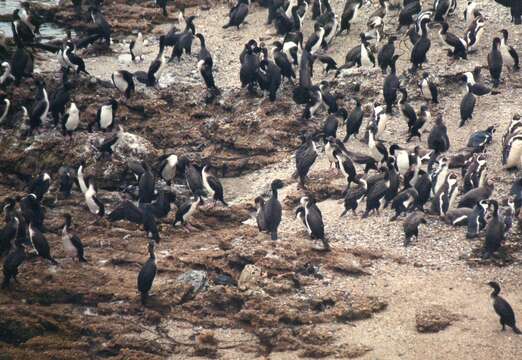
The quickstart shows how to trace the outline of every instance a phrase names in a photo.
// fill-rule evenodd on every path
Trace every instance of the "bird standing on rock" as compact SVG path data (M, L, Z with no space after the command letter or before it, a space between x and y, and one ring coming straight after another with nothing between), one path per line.
M152 287L157 271L156 259L154 251L155 244L153 240L149 240L148 250L149 254L149 258L143 266L138 274L137 285L138 290L140 293L141 305L145 306L148 300L149 292Z
M278 199L278 190L283 188L284 184L281 180L277 179L271 182L271 189L272 195L269 200L265 203L264 208L264 218L266 229L266 231L271 233L271 240L278 240L278 227L281 221L282 215L282 208L281 204Z

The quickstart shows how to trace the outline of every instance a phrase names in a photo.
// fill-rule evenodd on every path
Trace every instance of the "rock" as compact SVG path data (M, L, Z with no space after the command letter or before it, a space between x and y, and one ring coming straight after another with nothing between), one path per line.
M253 289L258 288L262 277L261 269L254 265L250 264L245 266L239 278L238 284L238 288L241 290Z
M196 343L194 351L194 354L198 356L204 356L214 358L217 354L217 349L218 341L215 337L213 331L203 331L202 333L196 336Z
M204 290L208 287L208 276L206 272L201 270L193 270L180 275L177 277L176 281L181 284L186 284L192 287L190 291L186 295L189 299L193 298L200 292Z
M348 275L369 275L369 273L363 269L361 265L357 259L353 258L347 258L344 256L340 256L333 260L329 266L331 269L340 273Z
M416 315L416 328L418 332L423 333L435 333L443 330L459 319L459 316L449 311L442 306L438 305L429 305L428 307L423 309L417 310Z

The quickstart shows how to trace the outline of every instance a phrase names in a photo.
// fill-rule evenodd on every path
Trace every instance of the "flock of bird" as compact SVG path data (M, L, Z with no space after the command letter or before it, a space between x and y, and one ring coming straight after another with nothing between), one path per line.
M379 0L379 7L369 15L365 31L358 33L359 44L348 51L343 66L327 55L337 37L350 36L353 25L359 26L360 13L370 4L362 0L346 0L339 16L327 0L260 0L258 5L268 9L267 21L280 38L270 46L252 39L245 44L240 56L240 83L251 95L260 90L275 102L285 79L291 85L294 103L304 107L300 121L316 121L324 107L328 113L318 133L305 133L295 155L296 171L299 187L306 191L307 175L322 151L333 169L347 180L342 216L356 212L365 203L364 218L389 206L395 211L392 221L404 216L405 247L418 236L420 224L427 224L426 212L439 216L449 225L467 227L466 238L484 237L483 258L495 256L509 233L522 205L522 177L515 181L503 202L492 198L495 184L487 178L487 149L493 140L495 125L471 134L466 147L450 154L450 140L441 111L432 119L431 110L441 96L431 73L422 69L432 49L431 34L436 30L451 63L481 56L479 44L487 27L487 16L474 0L468 0L464 17L466 28L463 38L450 31L450 21L456 18L456 0L435 0L433 6L426 6L419 0ZM2 39L0 46L1 68L0 87L8 92L35 76L37 88L32 109L23 107L15 114L6 96L0 111L0 125L7 127L25 127L24 136L30 138L52 119L49 127L60 127L65 138L80 130L80 111L72 100L75 89L70 76L90 75L79 51L95 43L111 47L112 28L103 14L101 1L92 1L86 14L80 0L72 0L77 17L92 22L91 33L74 39L69 31L63 41L44 43L37 40L41 19L26 2L13 13L12 33L16 48L11 52ZM64 197L69 197L76 183L84 197L87 209L96 216L112 222L123 220L141 225L148 238L149 258L140 271L137 284L144 305L156 275L155 246L161 241L157 221L167 216L177 196L173 191L156 188L159 179L169 185L181 177L193 196L177 207L173 227L180 223L191 231L190 218L209 197L225 206L223 187L208 162L201 168L184 155L166 154L153 163L129 161L128 168L135 176L136 200L124 200L108 213L100 200L92 177L84 178L85 162L76 167L63 166L58 172L56 185ZM174 28L159 37L159 52L146 71L116 70L111 76L111 82L125 100L110 99L98 109L96 116L88 125L88 131L112 131L99 147L100 157L112 153L114 145L124 136L123 128L114 131L118 106L133 107L125 102L137 92L136 80L147 87L157 87L170 61L191 54L194 38L199 40L197 67L207 89L207 103L222 95L213 76L213 58L202 33L196 31L195 16L186 17L181 11L178 19L183 29ZM6 224L0 233L0 256L4 257L2 289L9 288L26 258L28 249L56 265L45 232L43 199L51 187L52 179L48 173L41 173L30 182L27 196L7 199L3 208ZM480 68L472 69L461 77L467 91L460 105L461 127L471 122L477 97L499 95L505 72L516 74L520 66L516 49L508 44L509 34L504 28L493 40L486 57L492 88L480 81ZM331 84L326 80L314 85L314 63L321 63L326 74L333 70L335 78L350 76L355 68L380 69L383 74L383 101L374 100L367 127L361 129L366 114L361 98L352 97L353 107L348 111L331 90ZM272 240L276 240L283 213L277 193L285 184L278 179L271 182L271 196L267 199L261 196L255 199L257 224L260 231L270 233ZM306 194L295 211L312 239L321 240L325 251L330 249L321 212L312 194ZM417 145L412 149L397 143L388 144L381 139L396 107L406 122L409 142L423 133L423 127L434 122L427 139L427 149ZM49 95L44 81L33 74L34 48L55 53L62 72L62 83ZM522 119L515 115L502 139L502 161L505 169L522 168ZM87 262L81 239L73 232L71 215L66 213L61 233L66 255ZM502 327L509 326L518 333L512 308L499 294L500 286L490 281L495 311L500 315ZM230 10L224 29L231 27L241 31L252 8L249 0L239 0ZM395 43L400 39L411 42L410 70L398 75ZM425 101L418 113L409 102L408 79L418 79L419 92ZM144 37L139 33L128 47L133 62L140 63L144 60ZM369 151L363 153L349 150L349 143L362 130ZM495 0L502 5L511 7L512 23L520 25L522 12L517 1ZM313 31L305 41L303 28L306 21L313 21ZM158 0L157 4L167 16L166 0ZM344 140L338 139L338 128L346 127ZM171 56L167 60L165 50L172 46ZM455 169L461 169L461 183ZM456 201L460 188L464 195Z

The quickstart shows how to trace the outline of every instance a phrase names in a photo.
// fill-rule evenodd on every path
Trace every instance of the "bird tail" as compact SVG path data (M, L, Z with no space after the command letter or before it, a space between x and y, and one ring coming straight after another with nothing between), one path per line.
M273 230L271 233L271 239L275 241L276 240L278 239L277 230Z
M230 23L228 23L221 28L226 29L231 26Z
M345 216L348 211L346 208L341 214L340 217L341 217Z

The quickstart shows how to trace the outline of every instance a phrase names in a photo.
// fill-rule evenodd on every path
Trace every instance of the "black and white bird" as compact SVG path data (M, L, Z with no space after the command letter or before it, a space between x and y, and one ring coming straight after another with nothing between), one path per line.
M215 175L211 173L211 166L207 163L202 170L202 178L203 184L209 196L211 196L214 201L214 205L218 201L222 203L223 205L228 206L228 205L224 200L224 192L223 187L220 181Z
M308 39L305 45L305 49L311 54L313 55L320 49L321 49L322 44L324 35L325 35L325 30L320 24L316 22L314 25L314 32Z
M118 108L118 103L115 99L111 99L106 104L101 105L96 114L96 123L99 129L103 131L109 130L113 128L115 123L116 112ZM92 130L92 124L91 127Z
M266 231L266 225L264 217L264 212L265 212L264 208L265 204L265 200L260 196L259 196L255 198L256 214L256 221L258 226L258 230L261 232Z
M59 186L58 191L62 194L64 198L70 198L75 179L74 174L74 169L70 167L66 166L61 166L58 170Z
M274 61L280 69L282 74L283 78L287 78L291 83L296 77L296 75L289 57L287 55L283 50L283 44L278 41L273 43L274 49L273 47L272 53Z
M503 59L502 54L500 49L501 47L501 41L499 37L495 37L492 43L492 47L487 57L488 66L491 77L493 81L493 86L494 88L498 87L500 83L503 64Z
M176 175L177 165L178 161L178 157L174 154L166 154L168 155L161 156L158 161L158 172L161 178L170 186L174 180Z
M512 67L513 71L516 71L520 69L519 58L517 51L511 46L507 44L509 35L507 29L501 30L502 35L500 47L500 51L503 59L503 64L508 67Z
M467 226L466 238L471 239L478 237L480 232L485 228L487 224L486 220L486 216L488 212L489 204L489 200L483 200L476 204L471 213L468 217ZM470 209L466 208L460 208L463 209Z
M467 44L467 52L469 53L477 51L482 37L484 33L485 29L485 19L478 10L475 9L476 15L473 19L469 24L465 32L465 40Z
M428 137L428 144L429 148L433 150L438 154L445 152L450 148L450 142L447 131L447 128L444 122L442 114L438 114L436 118L435 123Z
M344 199L344 210L340 216L344 216L350 209L353 213L353 215L357 215L357 209L359 205L365 197L368 189L367 181L361 178L355 181L359 186L355 188L347 188L346 193Z
M62 241L65 253L69 257L73 258L77 258L81 262L87 262L84 256L84 248L82 243L79 237L75 234L71 233L72 222L72 218L70 214L67 213L63 215L64 219L64 224L62 230Z
M29 130L28 134L31 135L34 130L39 128L44 122L47 118L50 106L47 90L45 88L45 83L42 81L38 81L38 93L41 94L39 99L38 96L30 112L29 125Z
M190 231L192 227L190 221L193 216L199 207L203 205L204 203L201 192L197 191L194 195L192 199L189 199L183 203L178 208L176 212L175 217L173 224L174 228L179 221L184 227L185 231Z
M152 287L157 271L156 259L154 250L155 244L153 240L149 240L148 249L149 255L148 259L142 267L138 275L137 282L137 287L140 294L140 300L142 305L145 306L147 302L149 296L149 292Z
M465 207L473 209L480 201L489 199L492 194L494 189L494 185L492 181L488 179L484 183L484 185L471 189L462 196L458 203L458 207Z
M299 179L299 186L303 188L306 187L305 183L307 178L308 173L318 156L318 151L317 146L314 141L312 134L306 134L303 140L303 142L297 150L295 155L296 167L296 175Z
M2 73L0 76L0 85L7 85L12 81L16 78L12 75L11 70L11 66L8 61L3 61L0 66L2 69Z
M355 106L350 113L346 121L346 133L343 142L348 141L351 136L357 137L358 134L363 121L364 116L364 112L362 108L360 98L356 97L352 99L355 103Z
M278 240L278 228L281 221L282 215L282 208L281 204L278 199L278 190L284 187L284 184L281 180L277 179L272 181L271 186L271 190L272 194L268 201L267 200L264 206L264 218L266 229L271 235L271 240Z
M155 178L151 168L147 162L143 160L142 164L143 168L143 173L140 175L138 183L138 192L139 204L149 204L153 202L155 191Z
M442 186L438 190L435 194L434 198L432 202L432 211L442 217L444 217L448 210L452 208L456 198L458 191L458 179L457 174L450 171Z
M503 298L499 294L501 290L500 285L496 282L492 281L487 284L494 289L492 293L491 292L491 296L493 303L493 307L495 311L500 318L500 323L502 327L502 331L506 330L505 329L506 325L512 328L515 334L522 334L522 332L517 328L515 314L510 304Z
M386 105L386 114L392 114L392 108L395 103L397 99L397 93L399 89L400 85L399 79L396 74L396 62L400 56L394 54L389 65L390 67L390 73L385 79L383 85L383 94Z
M300 201L302 206L304 210L304 222L308 233L312 239L318 239L322 241L324 250L329 250L330 248L329 244L325 237L323 220L321 211L317 206L314 198L309 196L307 197L302 197Z
M180 169L184 172L185 179L188 187L192 194L192 195L196 196L196 194L200 194L200 195L204 193L204 186L202 178L201 173L196 167L188 158L187 156L181 156L178 160L178 165Z
M130 52L132 61L135 62L139 61L143 61L143 36L141 32L138 32L138 33L135 39L134 39L130 42L129 47Z
M457 60L460 59L467 59L467 44L465 40L448 31L449 30L449 26L447 22L443 22L441 25L441 28L439 32L439 36L442 42L448 46L449 46L450 50L448 51L448 55Z
M87 178L86 182L88 185L87 189L84 194L84 197L88 208L91 213L98 216L99 218L103 217L105 212L105 208L102 202L98 199L96 195L97 193L92 178Z
M213 72L213 61L212 56L209 50L207 49L205 39L203 35L199 33L194 34L200 41L200 50L198 54L198 62L197 66L201 76L205 83L207 90L211 92L216 95L220 92L215 83Z
M421 139L421 133L420 131L424 125L425 124L431 122L431 114L427 105L422 105L414 123L412 123L408 130L409 134L407 139L407 143L411 141L413 137L418 137L420 141Z
M438 103L438 89L434 82L430 79L430 76L428 72L424 72L422 76L422 80L419 83L419 87L422 95L426 101L430 101L435 104Z
M493 90L485 85L481 83L475 81L475 76L473 72L465 72L464 76L471 92L473 94L477 96L483 96L489 94L494 95L496 95L501 94L497 91Z
M79 110L74 102L71 102L69 107L66 111L65 114L61 120L62 124L62 132L64 136L69 135L71 138L73 132L78 129L80 122Z
M50 261L52 264L57 265L57 262L51 255L49 243L40 230L32 223L30 223L28 228L29 232L29 239L33 248L36 252L38 256Z
M118 70L113 72L111 76L112 82L113 84L120 93L124 94L125 98L129 99L135 90L135 86L133 76L133 74L128 71L124 70Z
M33 182L31 184L29 188L29 192L35 195L38 201L42 201L43 197L46 195L49 190L51 182L51 178L49 174L45 172L35 178Z
M91 6L89 9L92 21L97 27L97 32L102 35L105 41L105 43L109 48L111 41L111 26L108 22L105 17L97 6Z
M234 26L239 30L239 26L243 23L248 14L249 10L250 0L238 0L238 2L235 6L230 9L229 14L229 22L222 27L225 29L229 27Z

